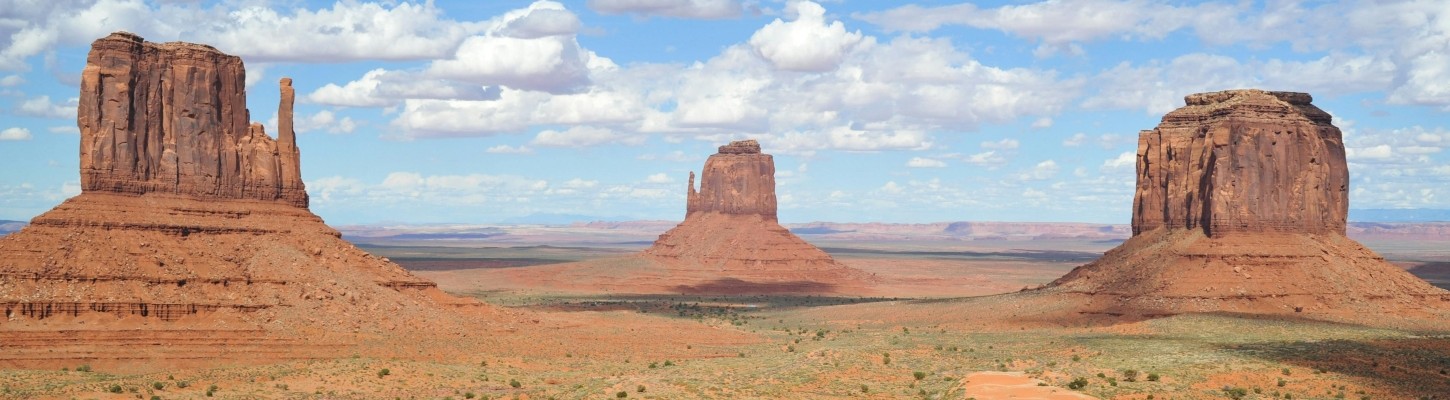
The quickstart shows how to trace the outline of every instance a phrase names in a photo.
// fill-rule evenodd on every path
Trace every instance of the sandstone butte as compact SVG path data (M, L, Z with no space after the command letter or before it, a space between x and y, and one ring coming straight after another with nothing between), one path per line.
M452 297L388 260L372 256L341 239L339 234L309 210L292 123L294 94L290 79L282 79L277 140L265 135L262 125L248 122L242 60L201 44L149 42L130 33L116 33L93 42L82 77L78 115L82 193L37 217L24 229L0 239L0 342L0 367L69 365L73 360L151 363L220 360L230 363L335 355L364 338L406 328L460 331L450 322L493 311L473 300Z
M531 268L527 271L507 271L489 278L512 282L522 287L548 287L555 290L603 291L625 293L768 294L861 294L877 279L865 272L843 265L818 248L806 242L778 223L773 156L762 153L758 141L746 140L720 146L718 152L707 159L696 191L695 175L691 173L688 180L686 214L684 221L660 236L652 246L635 256Z
M1358 322L1372 321L1389 315L1445 317L1450 305L1450 294L1386 262L1381 256L1345 236L1349 177L1341 131L1331 124L1330 115L1313 105L1309 94L1252 90L1231 90L1186 96L1186 106L1166 114L1156 129L1141 131L1137 153L1137 183L1132 216L1132 238L1091 264L1081 266L1039 291L1069 299L1083 313L1161 315L1195 312L1279 314Z

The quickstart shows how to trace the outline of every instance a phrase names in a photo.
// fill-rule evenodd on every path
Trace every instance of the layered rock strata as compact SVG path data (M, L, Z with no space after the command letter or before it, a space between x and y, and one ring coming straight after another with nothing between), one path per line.
M798 291L830 291L834 288L859 287L868 277L861 271L839 264L827 254L778 224L775 189L773 157L762 153L756 140L734 142L720 147L718 153L709 157L702 172L698 192L692 172L687 190L687 211L685 220L659 237L643 255L666 265L676 275L692 275L691 279L731 281L746 286L755 283L799 283Z
M118 32L94 42L82 74L77 120L82 135L80 159L82 190L133 194L166 193L205 198L278 201L305 208L309 201L301 180L299 154L292 129L291 109L294 95L290 79L282 80L282 101L279 107L279 133L276 141L264 133L261 124L252 124L246 107L245 76L242 60L205 45L177 42L160 44L147 42L133 34Z
M1132 224L1134 236L1093 263L1079 267L1048 286L1045 292L1071 296L1069 301L1082 311L1115 314L1171 314L1191 312L1305 313L1352 321L1368 315L1450 309L1450 293L1431 286L1345 236L1348 175L1341 135L1328 114L1312 105L1309 94L1252 90L1235 90L1187 96L1187 105L1166 115L1158 128L1140 133L1137 167L1138 172Z
M1200 228L1212 238L1236 232L1329 233L1344 234L1348 201L1348 173L1341 131L1332 125L1330 115L1311 104L1312 98L1304 93L1239 90L1187 95L1186 106L1166 114L1157 128L1140 133L1137 157L1137 182L1132 223L1136 234L1159 228Z
M476 301L452 297L386 259L374 257L348 243L308 209L292 127L293 92L290 79L283 79L277 141L267 136L258 124L247 124L242 61L206 46L182 43L150 44L131 34L118 33L94 42L84 74L79 115L83 192L34 219L25 228L0 239L0 355L0 366L44 366L72 359L101 360L186 359L205 363L205 353L247 358L228 351L200 350L209 343L223 343L263 359L319 356L362 337L414 326L447 327L464 314L483 311ZM142 351L127 339L177 346ZM86 340L52 342L48 340L76 336Z

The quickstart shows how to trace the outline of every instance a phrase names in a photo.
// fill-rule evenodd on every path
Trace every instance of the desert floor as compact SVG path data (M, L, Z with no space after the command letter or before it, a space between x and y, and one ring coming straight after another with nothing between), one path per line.
M459 350L446 356L381 358L338 353L337 358L183 369L121 368L81 365L44 370L0 370L0 397L105 399L240 398L564 399L583 398L808 398L1055 399L1094 398L1131 399L1393 399L1450 398L1450 323L1440 332L1404 331L1303 320L1283 320L1234 315L1183 315L1147 320L1014 326L988 316L963 314L994 298L972 298L1039 285L1097 257L1117 241L1062 240L927 242L811 241L847 264L876 274L883 279L875 294L861 297L632 295L625 293L563 293L544 288L501 287L488 279L489 271L619 256L641 249L648 243L580 244L481 243L464 240L363 241L363 249L390 258L455 294L470 296L543 320L539 325L438 344ZM1450 242L1404 240L1364 241L1386 258L1441 287L1450 286Z

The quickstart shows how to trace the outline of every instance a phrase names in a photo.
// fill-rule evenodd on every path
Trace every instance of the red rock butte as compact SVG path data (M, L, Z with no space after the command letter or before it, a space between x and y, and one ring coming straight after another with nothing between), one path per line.
M1450 307L1450 292L1431 286L1345 236L1349 176L1341 134L1327 113L1312 105L1309 94L1249 89L1187 95L1186 106L1166 114L1157 129L1141 131L1137 156L1137 182L1132 219L1133 237L1095 262L1078 268L1049 285L1043 292L1065 295L1084 313L1156 315L1192 312L1229 312L1289 314L1362 322L1388 314L1441 314Z
M374 257L348 243L309 210L292 123L294 93L289 79L282 79L278 140L265 135L261 125L247 122L243 61L208 46L184 43L154 44L128 33L116 33L94 42L83 74L77 120L81 131L80 168L83 192L36 218L25 228L0 239L0 305L7 319L0 326L0 366L54 366L75 362L160 364L267 361L285 358L329 356L367 335L412 326L448 327L451 319L485 309L474 301L452 297L386 259Z
M774 286L778 291L807 293L838 292L861 286L868 278L865 273L838 263L823 251L799 238L778 223L773 156L762 153L758 141L735 141L723 146L706 160L697 192L694 174L690 175L687 191L687 208L685 220L659 237L655 243L643 252L645 256L665 265L676 274L691 274L708 281L703 285L716 285L719 292L748 292Z

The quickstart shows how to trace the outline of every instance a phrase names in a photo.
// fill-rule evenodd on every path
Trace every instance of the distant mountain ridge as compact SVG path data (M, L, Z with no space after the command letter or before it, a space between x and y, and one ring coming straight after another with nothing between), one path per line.
M24 221L0 220L0 236L2 236L13 232L18 231L28 223Z
M1450 209L1350 209L1348 219L1352 222L1445 222L1450 221Z

